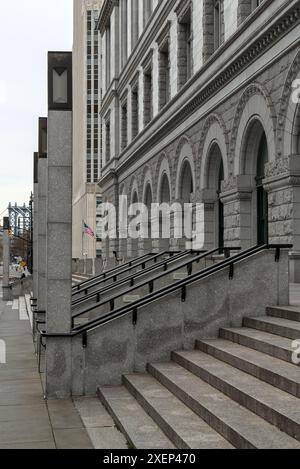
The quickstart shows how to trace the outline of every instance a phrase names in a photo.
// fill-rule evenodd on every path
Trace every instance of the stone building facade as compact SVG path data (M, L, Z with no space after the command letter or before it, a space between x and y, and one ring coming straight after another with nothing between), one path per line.
M126 194L131 202L200 202L204 204L205 231L205 248L221 245L238 245L243 248L268 241L293 244L296 252L300 249L300 210L299 97L296 80L300 78L300 0L176 0L164 1L106 0L101 10L98 26L102 40L103 101L100 113L103 132L103 165L100 185L104 200L118 206L119 195ZM108 259L114 250L125 258L163 247L178 248L178 241L153 239L149 241L107 239L103 247Z

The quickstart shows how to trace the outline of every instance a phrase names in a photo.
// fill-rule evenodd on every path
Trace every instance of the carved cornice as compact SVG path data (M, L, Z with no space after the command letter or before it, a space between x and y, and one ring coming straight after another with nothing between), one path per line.
M177 15L179 23L180 22L182 18L187 12L190 7L191 9L192 4L191 0L181 0L178 6L176 7L175 12Z
M157 42L159 48L161 48L164 44L165 42L169 40L170 36L170 33L171 21L167 21L167 22L163 29L157 38L156 42Z
M143 59L142 65L141 63L143 69L146 70L150 68L151 67L152 69L153 53L153 48L151 48L151 49L144 60Z
M96 28L100 30L102 36L108 23L114 7L119 5L119 0L105 0L101 9L99 18L97 23Z

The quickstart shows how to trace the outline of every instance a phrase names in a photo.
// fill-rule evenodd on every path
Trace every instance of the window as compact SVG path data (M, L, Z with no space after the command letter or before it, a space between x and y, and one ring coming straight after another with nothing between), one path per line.
M251 0L251 11L254 11L263 1L264 0Z
M106 89L108 89L111 81L111 33L110 24L109 24L106 29L106 75Z
M169 40L166 41L160 49L159 52L159 108L161 109L169 102L170 98L170 49Z
M123 68L124 67L128 57L128 0L122 0L121 5L121 68Z
M192 21L191 8L189 8L179 20L178 27L178 75L179 89L191 78L192 74L193 65L192 50Z
M132 139L133 139L138 135L139 129L139 99L138 84L138 80L135 85L132 88Z
M150 67L148 69L144 71L144 126L145 126L152 120L153 116L153 77L152 66L148 66Z
M132 47L133 49L137 42L139 37L139 1L141 0L131 0L132 2L132 12L131 16L132 20Z
M108 163L110 161L111 157L111 131L110 120L109 118L106 122L105 127L105 131L106 149L106 163Z
M143 0L144 16L144 27L146 26L152 14L153 10L152 0Z
M244 20L259 6L263 3L263 0L239 0L238 5L238 25L241 25Z
M214 50L216 50L220 47L223 42L224 38L224 0L215 0L214 9Z
M121 149L122 151L127 147L128 143L128 108L127 97L126 100L122 103L121 108Z

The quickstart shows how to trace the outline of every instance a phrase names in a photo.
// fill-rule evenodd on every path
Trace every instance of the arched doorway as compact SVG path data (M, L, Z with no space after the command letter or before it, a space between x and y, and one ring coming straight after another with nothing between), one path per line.
M224 232L225 228L224 219L224 206L220 198L220 195L222 191L222 183L224 179L224 167L222 159L221 160L219 169L218 186L218 245L220 249L224 248Z
M205 203L205 218L206 222L205 233L205 244L208 249L215 247L224 248L224 207L221 199L222 185L224 178L224 166L222 154L218 143L214 142L211 146L208 157L208 161L206 171L206 187L204 205Z
M265 167L269 160L268 140L263 126L261 122L258 118L254 118L248 125L245 133L242 157L242 174L248 177L249 190L248 195L248 203L249 221L247 225L249 232L245 237L249 239L249 245L260 244L268 244L268 195L264 188L263 183L265 176ZM243 209L243 213L247 213L246 205ZM244 196L246 204L246 191Z
M265 177L265 166L268 161L268 146L266 136L264 132L261 137L258 151L257 162L256 178L257 206L257 244L268 244L268 195L263 186L263 181Z
M134 236L136 237L131 237L129 240L129 257L133 259L137 258L138 256L138 245L139 243L138 236ZM139 203L138 195L136 191L135 190L132 196L131 204L132 206ZM135 217L136 216L132 216L129 220L130 223ZM137 230L139 230L139 226L137 226Z
M183 222L182 225L184 229L183 237L180 243L180 248L185 249L191 249L193 241L193 208L189 214L185 208L185 204L192 204L192 196L194 193L194 183L192 171L190 163L187 161L185 161L182 168L180 182L180 187L179 198L182 205Z
M148 183L146 187L144 199L144 203L147 209L148 213L147 229L145 230L147 233L147 237L142 240L142 248L143 252L142 254L150 253L152 250L152 218L151 218L153 198L152 189L150 183Z
M171 191L170 186L169 179L166 173L163 174L161 181L159 195L159 203L162 204L166 204L170 205L171 199ZM162 212L160 212L159 217L159 250L169 250L170 246L170 239L165 237L164 236L163 217Z

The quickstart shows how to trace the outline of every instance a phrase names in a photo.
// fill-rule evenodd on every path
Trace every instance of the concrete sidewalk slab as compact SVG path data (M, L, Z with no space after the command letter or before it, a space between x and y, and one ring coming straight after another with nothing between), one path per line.
M6 364L0 364L0 449L93 449L93 446L82 421L72 401L45 401L41 378L37 369L37 362L29 320L25 320L24 301L18 302L22 309L21 313L16 307L17 302L7 304L0 300L0 339L6 343Z

